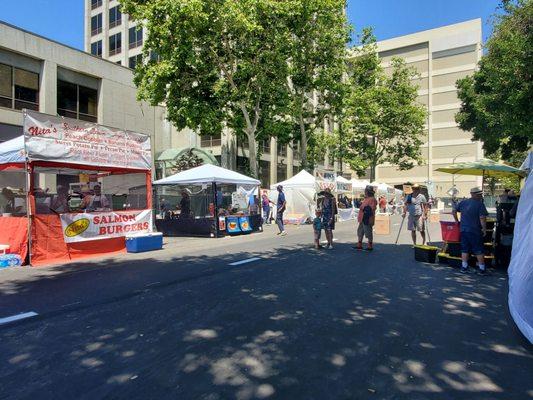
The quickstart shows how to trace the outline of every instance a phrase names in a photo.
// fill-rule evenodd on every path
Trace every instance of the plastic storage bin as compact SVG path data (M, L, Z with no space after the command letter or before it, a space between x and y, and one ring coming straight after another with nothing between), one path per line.
M18 266L22 265L22 261L21 257L17 254L1 254L0 257L0 268L5 268L14 266Z
M442 237L443 241L450 242L459 242L460 240L460 227L459 223L446 221L440 221Z
M158 250L162 248L163 242L163 238L162 233L154 233L145 235L126 236L126 246L127 252L132 253L144 252L149 251Z
M418 246L414 246L415 260L421 262L431 263L435 263L436 261L436 256L439 249L438 247L421 245L416 245Z

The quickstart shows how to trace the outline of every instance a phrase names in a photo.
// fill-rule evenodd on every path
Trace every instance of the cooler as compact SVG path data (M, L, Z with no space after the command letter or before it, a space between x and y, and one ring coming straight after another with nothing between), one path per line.
M163 241L163 236L160 232L143 235L138 235L126 236L126 246L127 252L132 253L144 252L149 251L158 250L162 249Z

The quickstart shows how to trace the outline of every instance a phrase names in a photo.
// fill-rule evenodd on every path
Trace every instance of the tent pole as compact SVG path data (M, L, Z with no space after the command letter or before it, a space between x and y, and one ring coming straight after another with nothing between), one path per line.
M219 229L218 218L217 209L218 211L217 204L217 187L216 182L213 182L212 185L213 195L214 213L213 218L214 216L215 230L215 238L219 238Z

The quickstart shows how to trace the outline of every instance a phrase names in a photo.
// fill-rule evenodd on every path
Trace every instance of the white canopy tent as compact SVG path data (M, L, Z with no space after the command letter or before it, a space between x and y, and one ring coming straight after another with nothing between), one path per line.
M315 197L317 192L316 183L316 178L304 169L297 174L287 180L271 185L271 200L276 202L277 198L277 193L276 189L278 185L283 186L283 190L285 194L287 205L287 209L284 216L289 222L303 223L308 218L314 218L316 203Z
M395 191L396 189L392 186L385 183L380 183L376 181L369 184L373 187L377 188L377 194L382 195L387 195L391 196L395 195Z
M23 163L26 161L24 149L24 136L20 136L0 144L0 164L19 163Z
M351 180L353 193L363 193L365 189L370 183L368 180L359 180L354 178L352 179Z
M533 166L532 153L530 152L528 158L521 168L525 170L530 169L529 176L522 191L518 207L514 232L514 237L511 263L508 270L509 280L509 308L515 322L521 331L532 344L533 342L533 308L530 303L533 298L533 225L531 218L533 214L533 170L530 170Z
M206 183L227 184L254 186L260 185L260 181L258 180L230 170L214 165L207 164L190 169L162 179L158 180L153 183L155 185L193 185Z

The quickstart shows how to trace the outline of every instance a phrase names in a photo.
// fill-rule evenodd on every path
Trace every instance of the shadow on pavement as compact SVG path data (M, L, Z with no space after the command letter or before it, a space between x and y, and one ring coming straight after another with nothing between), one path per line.
M10 297L25 292L40 297L52 296L69 285L73 293L82 290L88 297L101 291L118 290L114 296L102 296L100 301L87 301L17 325L0 329L0 398L88 398L267 399L523 399L533 396L533 351L517 339L507 313L505 273L495 271L491 276L463 275L448 267L414 262L410 245L377 244L375 253L355 252L348 243L336 243L333 251L316 251L296 246L274 251L255 263L231 266L237 255L177 257L165 261L147 258L112 267L98 266L93 271L100 278L86 281L75 274L66 279L64 275L84 267L83 263L64 267L60 274L42 277L39 282L14 283L10 290L3 289L0 302L11 302ZM258 256L256 252L238 253L238 260ZM119 279L130 291L116 284Z

